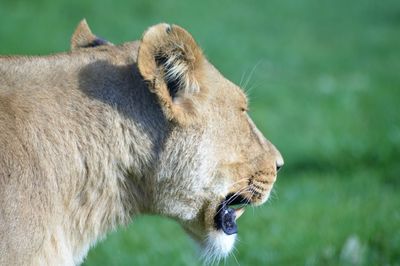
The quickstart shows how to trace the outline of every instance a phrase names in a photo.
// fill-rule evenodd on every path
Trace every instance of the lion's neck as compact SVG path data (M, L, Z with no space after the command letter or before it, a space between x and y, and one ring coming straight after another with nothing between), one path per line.
M141 81L134 64L129 64L116 66L108 62L96 61L80 68L78 74L78 88L68 88L69 94L64 93L66 88L49 92L54 99L63 98L60 102L53 103L52 110L38 114L39 122L47 134L36 134L42 138L37 140L40 145L49 147L47 151L57 146L58 150L53 153L42 154L54 165L50 169L56 169L53 175L59 178L60 202L63 207L58 223L63 224L65 232L69 232L64 237L73 249L76 264L86 255L88 248L112 229L131 220L134 215L146 211L151 202L150 179L157 153L163 142L165 129L159 128L167 126L153 97ZM108 76L101 72L105 69L114 76Z
M15 108L18 114L17 121L23 121L20 126L21 138L32 144L32 162L38 169L35 178L51 200L46 206L53 211L43 212L43 224L51 224L42 232L45 236L44 245L55 241L58 245L49 245L47 254L72 254L75 264L79 264L87 252L88 247L116 226L127 223L135 214L145 211L151 203L150 178L158 150L162 148L166 123L154 98L146 87L135 65L136 51L135 45L120 48L116 47L110 52L95 52L89 57L83 54L67 54L46 58L21 58L1 59L0 71L7 80L2 80L1 96ZM33 68L37 76L29 76ZM46 213L52 213L50 218Z
M126 108L121 112L109 103L95 100L95 103L90 103L88 112L101 114L94 119L90 117L90 121L81 122L81 136L77 136L77 143L82 146L77 149L75 157L80 168L76 171L80 174L75 180L75 193L66 193L63 200L68 203L66 219L69 219L70 232L75 232L70 241L75 241L77 245L71 245L78 248L74 252L78 260L84 257L88 247L111 230L120 225L129 222L133 216L146 211L151 200L151 192L147 189L152 187L150 178L153 164L156 160L155 155L160 147L163 137L156 128L163 125L162 120L160 124L154 124L158 119L152 114L136 114L142 110ZM141 108L139 103L134 102L127 102L128 96L124 95L122 100L114 99L114 103L126 106L134 106Z

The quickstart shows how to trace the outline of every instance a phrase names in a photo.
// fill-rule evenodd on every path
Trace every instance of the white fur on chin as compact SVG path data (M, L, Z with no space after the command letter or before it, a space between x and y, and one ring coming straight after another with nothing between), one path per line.
M225 234L221 229L217 231L211 231L208 235L206 240L203 246L202 254L202 258L206 265L215 264L219 262L222 259L226 258L232 250L236 239L236 234L230 235Z

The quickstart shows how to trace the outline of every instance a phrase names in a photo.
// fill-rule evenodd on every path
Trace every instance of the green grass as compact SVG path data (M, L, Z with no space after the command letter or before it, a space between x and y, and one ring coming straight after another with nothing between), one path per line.
M10 0L0 2L0 53L44 54L68 49L70 36L79 20L86 17L94 32L116 43L139 38L146 27L162 21L180 24L189 30L199 42L208 57L228 78L244 86L251 99L251 115L259 127L284 155L286 164L278 179L274 198L265 206L254 210L249 209L239 223L240 237L235 255L240 265L353 265L344 255L346 243L355 239L358 258L354 264L367 265L400 265L400 136L399 102L400 98L400 2L396 0L377 1L367 0L344 1L310 0L288 1L227 1L90 1ZM114 233L90 252L84 265L199 265L195 246L178 225L171 221L160 217L139 217L127 228ZM237 265L232 256L226 261L226 265Z
M399 264L400 250L400 237L398 233L400 221L398 191L390 186L382 184L372 171L360 171L345 178L337 174L320 174L318 181L307 173L302 173L294 178L282 178L277 185L276 194L266 206L247 210L239 222L239 241L234 254L240 265L330 265L347 264L346 259L340 257L347 239L356 235L360 242L360 262L370 265L384 265ZM196 248L177 224L164 218L152 217L141 217L134 221L128 228L112 234L89 255L85 265L201 265L197 258ZM226 265L237 265L234 257L227 259Z

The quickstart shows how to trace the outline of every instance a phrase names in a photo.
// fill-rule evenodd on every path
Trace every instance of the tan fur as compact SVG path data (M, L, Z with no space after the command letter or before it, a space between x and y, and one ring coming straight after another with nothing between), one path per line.
M95 46L99 46L99 45L98 41L101 40L102 44L100 45L113 45L113 44L100 38L93 34L88 24L87 23L86 19L83 19L78 25L73 34L71 38L71 50L75 50L81 48L86 48Z
M282 158L274 146L263 137L246 113L246 98L239 88L223 77L207 60L191 36L182 27L159 24L147 30L141 41L115 46L109 45L84 49L78 49L91 35L75 33L72 42L73 51L45 57L0 57L0 265L75 265L81 263L90 247L112 229L128 222L137 214L146 213L172 217L201 245L209 257L225 256L232 248L234 237L225 235L215 229L213 218L219 203L230 193L239 192L256 205L266 201L276 178L276 165L283 165Z

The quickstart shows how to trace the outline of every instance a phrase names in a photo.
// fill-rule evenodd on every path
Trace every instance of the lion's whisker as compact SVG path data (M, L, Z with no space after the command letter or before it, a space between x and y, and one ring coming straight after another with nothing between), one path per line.
M235 193L229 200L224 203L227 205L229 205L237 199L238 197L247 192L251 192L248 190L246 189L248 188L245 188Z
M240 82L239 83L239 87L243 88L242 87L243 84L242 83L244 80L244 78L247 72L247 70L244 70L241 76Z
M247 191L246 190L249 188L247 187L243 187L243 188L239 190L229 198L229 200L225 203L228 205L234 201L236 199L243 193Z
M261 64L261 60L259 60L252 69L243 87L244 90L247 91L246 86L247 88L248 84L253 76L257 67Z
M234 193L229 200L224 202L227 206L228 205L232 202L243 193L248 192L250 191L246 190L249 188L247 187L245 187L241 189ZM223 209L224 208L222 208L217 211L216 215L220 213Z
M232 253L231 253L233 257L237 264L238 265L240 266L240 264L235 255L233 251ZM236 248L233 249L236 250Z

